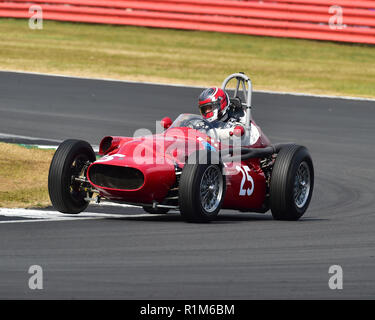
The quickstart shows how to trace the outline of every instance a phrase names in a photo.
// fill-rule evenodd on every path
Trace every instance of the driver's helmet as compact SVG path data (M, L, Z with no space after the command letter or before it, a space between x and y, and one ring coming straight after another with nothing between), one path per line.
M200 112L204 119L208 120L210 122L222 119L226 114L229 108L230 102L228 94L222 89L217 87L213 87L204 90L199 97L199 108Z

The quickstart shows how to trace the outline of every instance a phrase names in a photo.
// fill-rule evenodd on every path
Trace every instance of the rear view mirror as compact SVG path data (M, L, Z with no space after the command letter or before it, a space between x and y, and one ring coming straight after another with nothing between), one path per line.
M172 122L171 118L167 117L164 117L161 121L161 125L164 129L168 129L172 124Z

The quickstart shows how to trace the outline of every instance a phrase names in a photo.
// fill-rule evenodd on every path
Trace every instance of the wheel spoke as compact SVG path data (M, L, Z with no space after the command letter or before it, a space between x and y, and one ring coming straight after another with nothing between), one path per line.
M223 187L223 181L220 177L220 170L218 166L212 165L207 168L202 177L200 188L200 194L202 205L205 210L209 212L215 211L219 205L221 200Z
M296 173L294 187L294 197L295 203L298 208L302 208L306 203L310 193L310 170L307 163L306 162L302 162L299 167Z

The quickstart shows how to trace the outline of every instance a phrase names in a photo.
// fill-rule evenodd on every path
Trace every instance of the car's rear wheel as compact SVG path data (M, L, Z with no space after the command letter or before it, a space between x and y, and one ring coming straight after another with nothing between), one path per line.
M186 221L193 222L207 222L215 219L219 212L225 195L225 177L222 173L222 165L208 159L207 164L203 164L197 163L193 164L187 163L184 167L181 175L179 187L179 204L181 215Z
M77 214L87 209L88 203L85 199L88 193L81 189L81 183L73 178L80 176L83 172L84 168L88 161L92 162L96 160L95 154L90 144L81 140L65 140L58 148L52 160L49 171L48 184L49 195L53 206L57 210L63 213L72 214Z
M309 205L312 196L314 184L314 170L312 160L308 151L305 147L297 145L286 145L279 152L275 161L272 173L270 185L270 206L274 220L297 220L301 218L307 209Z

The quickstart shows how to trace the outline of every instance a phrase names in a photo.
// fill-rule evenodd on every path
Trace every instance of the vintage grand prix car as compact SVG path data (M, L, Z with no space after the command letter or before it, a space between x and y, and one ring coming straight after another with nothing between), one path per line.
M246 115L246 124L242 130L235 130L229 134L227 140L219 139L215 126L198 115L182 114L172 123L171 119L165 117L161 122L165 132L141 137L104 137L100 144L99 153L102 157L98 160L90 144L81 140L66 140L58 148L53 158L49 172L48 185L51 202L56 209L63 213L74 214L79 213L86 209L90 201L110 201L142 206L146 212L163 214L172 209L179 210L184 220L192 222L204 222L213 220L221 209L230 209L245 212L266 212L270 209L275 220L297 220L304 214L310 203L314 182L314 171L312 161L308 151L305 147L293 144L271 145L269 140L251 118L251 103L252 85L250 79L241 72L230 76L224 80L222 87L224 90L232 79L237 81L231 101L237 101Z

